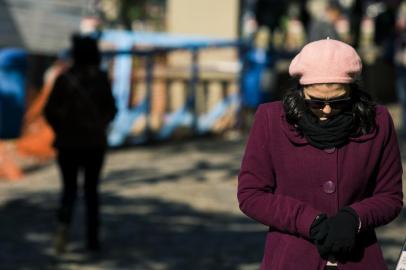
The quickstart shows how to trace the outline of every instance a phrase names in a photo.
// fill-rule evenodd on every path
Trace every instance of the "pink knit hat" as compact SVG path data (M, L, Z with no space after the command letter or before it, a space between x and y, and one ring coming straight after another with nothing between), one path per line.
M289 69L289 74L293 77L299 78L300 84L304 85L322 83L351 83L360 75L362 68L361 59L353 47L343 42L327 38L319 41L312 42L303 47L301 51L297 54L290 64Z

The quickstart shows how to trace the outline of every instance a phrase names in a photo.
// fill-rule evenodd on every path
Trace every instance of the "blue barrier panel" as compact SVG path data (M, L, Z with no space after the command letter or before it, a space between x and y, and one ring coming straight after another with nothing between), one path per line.
M11 49L6 49L0 50L0 138L5 139L10 139L18 137L20 134L22 121L24 112L25 98L25 84L27 64L27 55L25 51L21 49L9 48Z
M168 53L179 50L189 51L192 56L192 62L189 68L190 78L186 103L176 111L166 113L163 126L154 134L150 134L148 121L143 135L130 139L131 143L141 143L151 139L161 140L169 138L176 128L183 126L188 126L197 134L203 134L210 131L215 122L226 113L228 108L239 105L240 101L237 93L224 99L211 110L205 114L198 116L194 113L196 85L199 79L198 52L203 49L212 48L223 48L227 47L238 48L239 44L238 40L212 38L197 36L186 36L163 33L133 32L128 31L104 30L100 36L100 41L114 44L114 48L103 51L104 56L114 59L113 78L113 91L118 109L118 113L111 126L108 138L109 146L118 146L124 144L129 138L133 124L138 120L148 117L150 110L154 63L153 59L155 55ZM131 88L131 78L133 55L145 59L145 79L147 94L135 107L128 106Z
M252 108L256 108L260 104L264 102L262 93L264 92L261 88L261 82L262 76L268 64L267 55L265 51L252 49L246 53L244 61L244 70L242 78L241 92L243 104L245 107Z

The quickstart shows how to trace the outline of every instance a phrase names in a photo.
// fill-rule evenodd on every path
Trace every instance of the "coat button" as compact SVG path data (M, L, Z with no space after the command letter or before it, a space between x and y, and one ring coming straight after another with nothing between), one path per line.
M334 193L335 191L335 186L334 182L330 181L326 181L323 185L323 189L325 193L330 194Z
M324 149L325 152L330 154L335 152L336 148L334 147L330 148L328 148Z

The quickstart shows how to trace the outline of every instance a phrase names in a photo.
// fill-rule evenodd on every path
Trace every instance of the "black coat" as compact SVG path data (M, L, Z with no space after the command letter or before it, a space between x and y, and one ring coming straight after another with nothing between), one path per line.
M56 135L54 145L57 148L107 147L106 130L109 123L114 117L117 112L109 81L106 73L101 71L95 66L87 66L78 68L73 67L65 73L60 75L55 82L54 86L44 110L45 116L55 132Z

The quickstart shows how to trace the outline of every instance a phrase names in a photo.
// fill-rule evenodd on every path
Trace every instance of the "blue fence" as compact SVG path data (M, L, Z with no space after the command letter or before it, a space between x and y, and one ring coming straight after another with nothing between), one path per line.
M199 70L199 52L205 49L222 48L233 48L238 49L239 43L235 40L220 39L174 35L163 33L129 32L125 31L103 31L100 38L101 43L113 45L108 49L104 49L105 63L113 63L111 72L113 79L113 93L116 99L118 113L111 126L108 139L111 146L118 146L128 142L139 143L151 140L161 140L169 138L178 127L189 127L194 134L203 134L209 132L218 119L233 110L237 113L240 103L238 90L226 95L216 104L204 113L197 114L195 106L197 86L201 78L201 70ZM159 129L152 133L148 118L150 114L154 80L154 72L156 68L155 58L159 55L165 55L178 50L190 52L192 61L187 71L189 75L186 98L184 104L175 110L165 113L163 122ZM131 102L134 57L144 59L144 80L146 87L146 95L134 106L130 106ZM146 119L146 126L142 133L136 135L132 132L135 124L141 118Z

